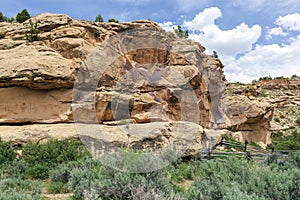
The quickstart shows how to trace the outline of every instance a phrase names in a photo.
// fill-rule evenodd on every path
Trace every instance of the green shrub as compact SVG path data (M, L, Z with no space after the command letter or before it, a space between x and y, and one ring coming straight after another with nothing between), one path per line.
M48 183L47 188L48 191L53 194L57 194L68 193L70 192L70 188L69 190L68 185L61 182L56 182L52 181Z
M259 94L259 97L267 97L268 95L265 90L261 90Z
M4 177L17 178L22 178L22 179L26 177L25 172L29 169L29 165L25 161L21 159L22 160L15 160L12 162L2 166L0 174L1 173L6 176Z
M112 22L119 23L119 21L115 19L108 19L108 22Z
M64 163L71 161L74 161L86 156L91 156L78 140L69 140L61 141L55 140L51 140L44 144L38 144L31 142L27 143L23 148L23 160L28 163L29 167L26 172L30 177L37 178L47 178L49 170L55 167L57 164Z
M31 16L30 15L28 11L26 10L28 9L24 9L19 13L17 14L16 19L17 22L21 23L29 19L30 19Z
M70 177L71 179L71 171L76 168L81 168L87 166L91 167L92 168L101 164L97 161L95 161L90 157L86 157L76 161L72 161L67 163L63 163L58 165L49 172L49 179L50 181L48 185L48 190L53 193L63 193L70 192L71 190Z
M259 81L266 80L272 80L272 78L269 74L269 76L261 77L260 76Z
M5 164L11 162L16 159L16 152L15 154L14 150L12 146L12 143L10 142L1 141L1 138L0 141L0 167Z
M280 123L280 119L278 118L274 118L274 121L278 123Z
M33 23L30 19L29 21L30 25L29 29L25 31L25 39L30 42L38 41L39 39L39 35L38 37L39 31L37 27L37 23Z
M296 131L298 130L294 130L292 134L291 135L283 136L280 134L275 135L272 139L272 143L275 149L278 150L300 150L300 134Z
M201 173L197 178L189 192L188 199L263 199L299 199L300 174L298 170L294 168L285 170L281 170L278 166L267 167L260 163L234 159L235 160L228 160L224 162L217 162L205 161L201 163Z
M226 142L231 143L226 145L225 144L225 148L231 150L229 149L233 148L239 151L244 151L244 144L241 142L240 142L233 138L225 134L222 135L223 140L228 141Z
M176 182L180 182L184 180L193 180L201 173L200 170L200 163L196 161L190 161L192 162L184 163L177 164L175 168L173 165L168 166L167 169L169 171L173 181L176 183Z
M300 126L300 118L296 118L298 119L295 121L298 126Z
M295 74L291 76L292 79L297 78L299 77Z
M36 200L40 199L41 189L40 184L36 181L29 180L25 180L18 178L0 178L0 199L3 200Z
M119 169L108 167L112 165L106 163L110 162L107 158L104 166L98 161L88 162L84 165L74 168L71 172L71 176L70 181L72 189L74 193L74 198L79 199L153 199L150 195L157 195L157 199L166 199L163 197L168 197L174 195L173 186L171 183L171 177L165 175L164 171L160 170L142 173L132 173L132 171L124 170L116 170ZM132 151L128 151L127 154L122 154L125 156L124 161L129 162L130 159L132 163L140 163L140 157ZM135 166L135 164L130 164L127 166ZM114 159L111 163L115 163Z
M189 33L188 30L183 30L181 26L179 25L178 24L177 28L173 28L176 35L180 38L188 38L189 37Z
M299 170L300 168L300 152L294 152L296 153L292 153L290 156L291 161L292 160L293 165L295 165Z

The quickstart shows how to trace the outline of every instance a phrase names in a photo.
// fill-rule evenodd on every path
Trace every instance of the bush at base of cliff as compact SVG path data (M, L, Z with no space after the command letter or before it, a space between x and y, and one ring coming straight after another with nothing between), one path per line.
M27 168L25 173L29 176L33 178L38 178L42 179L48 177L48 173L50 169L54 168L57 164L64 163L71 161L74 161L86 156L91 156L78 140L69 140L61 141L55 140L51 140L44 144L38 144L30 142L23 147L23 155L22 159L28 164L28 168Z
M16 159L16 155L12 146L12 143L11 142L7 142L1 141L1 138L0 141L0 167L6 163L12 162L12 161Z

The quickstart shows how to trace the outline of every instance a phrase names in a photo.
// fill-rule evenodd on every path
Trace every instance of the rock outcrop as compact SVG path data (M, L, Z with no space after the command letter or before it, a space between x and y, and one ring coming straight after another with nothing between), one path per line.
M271 126L270 121L272 120L274 108L269 103L262 101L254 100L250 100L247 96L238 95L236 96L227 96L225 105L226 105L225 111L230 120L229 127L230 131L237 132L241 135L237 138L243 142L248 141L259 142L265 144L271 143L271 135L269 130Z
M195 155L202 147L201 139L205 133L200 127L220 129L224 128L233 129L247 133L244 138L267 142L268 121L271 114L268 105L258 103L256 107L250 106L253 102L247 102L243 100L231 99L224 101L225 80L221 61L205 54L205 48L198 43L188 40L178 38L171 33L167 33L156 24L150 21L138 21L127 23L107 23L80 21L71 18L65 15L44 13L31 18L33 23L38 23L39 35L39 41L29 42L24 39L24 33L29 27L29 20L21 24L15 23L0 23L0 98L1 102L0 109L0 137L17 141L15 133L20 135L20 142L29 139L39 140L50 137L57 131L64 136L64 130L69 128L68 135L73 136L74 122L100 126L110 133L112 129L117 139L109 142L135 147L153 148L158 145L164 146L168 144L168 139L164 134L165 127L153 135L147 132L147 125L139 123L149 123L164 126L172 121L183 123L186 128L186 133L182 129L169 133L175 137L179 137L181 141L189 141L191 144L185 155ZM134 140L125 144L120 143L129 137L114 130L126 123L149 136L141 135ZM98 138L88 128L85 132L91 132L89 137ZM197 126L197 131L189 131L193 126ZM148 137L150 143L144 143ZM79 136L86 135L79 131ZM5 128L9 133L5 135ZM226 107L226 112L222 111Z
M300 88L300 78L298 77L294 77L296 78L277 78L270 80L262 80L255 83L256 86L263 89L274 90L282 89L287 90L299 90Z
M28 21L18 24L1 23L0 28L2 33L0 43L0 84L3 102L10 102L3 104L1 123L55 123L72 121L71 104L73 84L78 80L80 69L87 67L89 74L97 74L98 70L104 73L97 77L90 77L98 80L99 82L95 89L96 116L99 122L115 120L110 105L115 93L124 82L128 73L137 73L134 81L135 85L127 96L124 91L119 92L130 104L129 118L133 118L138 122L181 120L190 118L205 127L210 128L216 121L213 115L219 110L212 110L212 99L216 100L221 99L224 86L222 68L223 66L221 62L209 56L205 55L203 47L197 43L176 38L173 34L167 33L154 23L149 21L140 21L129 23L96 23L75 20L65 15L45 13L32 18L33 23L37 22L40 32L38 41L30 43L24 40L24 33L29 25ZM114 44L113 48L105 49L111 51L122 51L125 45L120 42L120 37L130 31L137 35L125 35L122 39L129 39L133 36L142 37L135 43L149 42L136 49L117 56L110 66L96 66L90 63L86 66L87 62L98 61L101 51L95 47L116 43L123 45L118 49L118 45ZM181 110L180 101L193 101L192 110L200 112L200 117L188 114L190 110ZM50 105L41 113L41 105L36 104ZM89 113L85 113L81 109L80 114L88 117ZM10 112L12 105L16 105L14 112ZM115 36L119 41L112 41ZM133 45L131 40L127 45ZM11 101L7 100L11 94ZM41 98L48 99L41 102ZM36 108L31 107L34 103ZM155 37L150 35L155 33ZM193 95L189 100L189 95ZM154 81L150 79L158 79Z
M300 102L300 94L299 89L300 81L299 77L295 76L291 78L277 78L270 80L262 80L255 82L251 84L229 84L227 87L227 92L228 96L240 97L245 99L249 102L255 102L251 105L263 104L261 103L266 104L266 108L270 108L274 110L272 115L266 114L263 118L267 117L270 122L268 130L272 135L276 134L280 134L287 135L291 134L295 131L300 131L300 120L299 116L300 112L299 110ZM262 119L262 125L264 123L266 126L266 121ZM243 136L239 137L243 139ZM262 130L266 130L265 128Z

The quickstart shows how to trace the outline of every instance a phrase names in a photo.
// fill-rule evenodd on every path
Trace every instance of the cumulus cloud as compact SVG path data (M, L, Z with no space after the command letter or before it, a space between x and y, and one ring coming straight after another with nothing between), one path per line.
M298 13L292 13L294 14L289 14L284 16L280 16L276 21L275 24L282 27L287 30L292 31L300 31L300 14Z
M215 24L215 20L221 17L222 13L220 9L216 7L212 7L204 10L196 15L194 19L190 21L184 21L183 26L190 30L191 30L190 37L204 45L210 52L214 50L220 52L224 55L233 57L238 54L251 50L253 44L257 41L261 34L261 28L258 24L251 27L250 28L247 24L243 23L230 30L222 30Z
M168 22L159 23L160 26L167 31L174 32L174 29L173 28L177 27L174 22L170 21L166 21Z
M220 9L216 7L210 7L212 8L207 8L202 11L203 12L198 13L192 21L184 21L184 24L182 24L190 30L201 30L206 27L214 24L215 20L222 16L222 13Z
M300 14L296 13L278 17L274 23L277 26L270 28L267 27L267 32L265 36L259 40L262 34L262 27L259 25L250 26L245 23L242 23L231 29L227 30L221 29L216 23L216 19L222 17L222 13L220 9L216 7L211 7L204 10L196 15L192 20L183 22L182 26L190 31L190 38L199 42L207 48L207 53L211 54L213 50L217 51L220 58L226 67L224 69L227 80L231 82L237 81L246 83L263 76L271 75L272 77L283 76L289 77L295 74L300 75L300 34L297 36L294 31L300 31ZM270 39L275 36L285 36L286 45L278 39L275 44L267 44L262 40L265 38ZM165 29L173 31L173 27L178 25L173 22L166 22L161 24Z
M267 34L266 37L268 39L270 39L274 36L287 36L288 34L286 31L285 33L281 27L276 27L271 29L270 29Z
M266 45L258 45L251 51L247 53L238 59L232 59L225 62L228 62L227 68L225 67L226 74L227 80L232 81L249 82L260 77L265 76L271 75L273 77L281 76L285 76L289 77L295 74L300 74L300 57L297 55L300 55L300 34L288 45L280 45L276 44Z

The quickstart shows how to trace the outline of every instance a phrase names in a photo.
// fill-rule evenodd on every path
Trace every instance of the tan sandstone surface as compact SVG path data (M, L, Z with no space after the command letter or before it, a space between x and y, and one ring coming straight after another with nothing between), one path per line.
M39 31L39 41L29 42L24 39L24 32L29 28L29 20L21 24L15 23L0 23L0 137L6 140L12 140L22 142L33 140L37 141L53 137L57 138L74 137L77 133L73 121L93 124L98 123L107 130L117 128L118 124L130 121L130 126L140 129L150 122L165 124L171 121L180 121L186 125L192 122L201 130L202 128L211 129L225 129L240 132L242 136L241 140L252 140L256 142L268 143L270 123L273 111L267 103L236 97L224 97L225 80L222 62L204 53L205 48L198 43L188 40L178 38L171 33L166 32L152 21L139 21L127 23L107 23L79 21L62 14L44 13L31 18L33 22L37 22ZM194 131L181 133L170 131L184 141L187 136L192 144L187 151L187 155L194 155L202 148L205 132L209 135L209 131ZM138 139L136 146L143 147L143 141L147 138L153 141L158 141L157 137L146 135ZM115 136L120 143L124 138L115 130ZM168 139L160 141L166 144L170 143ZM135 146L131 141L130 145ZM124 51L124 41L126 47Z

